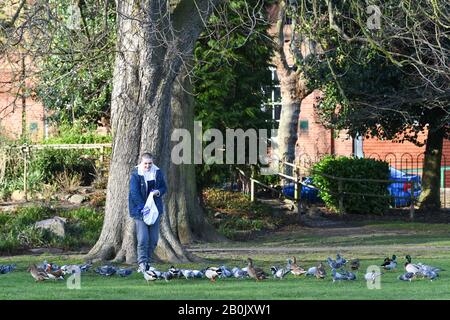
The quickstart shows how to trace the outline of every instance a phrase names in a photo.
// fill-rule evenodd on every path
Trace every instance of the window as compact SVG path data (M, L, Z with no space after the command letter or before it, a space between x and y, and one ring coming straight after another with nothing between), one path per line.
M307 134L309 129L309 125L308 120L300 120L299 123L299 130L301 134Z

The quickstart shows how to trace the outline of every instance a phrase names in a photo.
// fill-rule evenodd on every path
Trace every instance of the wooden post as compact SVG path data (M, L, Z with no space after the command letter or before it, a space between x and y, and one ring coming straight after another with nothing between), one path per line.
M255 200L255 186L254 179L252 178L250 178L251 184L250 188L251 190L250 189L251 193L251 202L254 202Z
M340 214L344 214L345 213L343 201L344 200L343 187L342 180L338 178L338 187L339 205L339 212Z
M415 182L413 182L411 183L410 196L410 202L411 200L410 207L410 219L412 220L414 219L415 207L414 203L415 197L414 199Z
M28 201L28 197L27 178L27 170L28 172L27 164L29 147L25 144L26 145L22 146L22 152L24 163L24 179L23 177L24 184L23 189L24 187L24 194L25 201Z

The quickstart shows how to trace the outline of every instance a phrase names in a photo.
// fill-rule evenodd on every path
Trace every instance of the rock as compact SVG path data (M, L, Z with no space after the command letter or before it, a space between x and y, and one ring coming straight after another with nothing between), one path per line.
M21 201L25 201L25 192L21 190L16 190L12 192L11 196L11 200L16 202Z
M72 196L67 200L70 202L70 203L78 205L84 202L87 198L85 196L81 195L74 195Z
M48 229L49 230L55 234L61 237L65 237L65 223L66 219L56 216L51 219L48 219L36 222L35 225L36 228Z

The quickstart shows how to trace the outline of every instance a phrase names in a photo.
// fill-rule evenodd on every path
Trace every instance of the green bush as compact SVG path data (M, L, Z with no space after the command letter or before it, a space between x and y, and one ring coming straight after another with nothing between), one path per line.
M320 195L327 207L337 212L339 208L338 180L327 177L322 174L338 177L349 178L389 180L389 166L387 162L365 158L355 158L327 156L313 166L313 177L314 183L320 190ZM383 214L389 207L389 200L387 187L388 183L379 183L363 181L359 182L347 181L342 181L342 192L371 194L375 196L344 195L343 200L343 205L345 212L349 213L372 214Z
M112 136L110 135L105 136L97 134L95 130L95 126L90 127L85 123L80 122L76 122L72 124L59 124L58 126L59 134L55 136L49 138L43 143L48 144L83 144L104 143L108 143L112 142Z
M92 160L87 159L82 156L87 152L80 150L75 150L53 149L51 147L36 151L30 163L31 170L42 172L42 179L44 183L50 183L59 173L66 172L72 174L76 173L81 175L81 180L83 185L89 185L95 177L95 166Z

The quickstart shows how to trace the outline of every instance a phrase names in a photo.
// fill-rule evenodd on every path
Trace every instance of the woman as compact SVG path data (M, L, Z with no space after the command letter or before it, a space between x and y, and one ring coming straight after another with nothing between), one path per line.
M166 192L166 185L162 171L153 163L153 156L149 153L143 153L140 164L133 169L130 180L129 203L129 216L134 219L136 227L137 238L138 272L147 271L150 266L151 258L156 247L159 237L159 231L160 219L163 212L163 206L162 197ZM148 197L153 190L154 201L158 210L159 215L154 224L149 226L143 220L143 215L142 211Z

